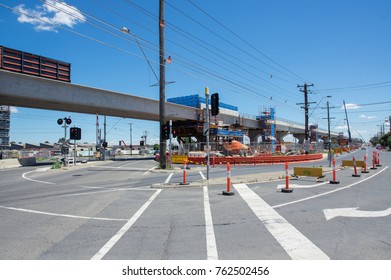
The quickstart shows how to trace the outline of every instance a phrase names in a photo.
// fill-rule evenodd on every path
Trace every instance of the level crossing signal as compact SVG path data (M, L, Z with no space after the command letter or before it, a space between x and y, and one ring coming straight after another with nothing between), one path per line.
M70 139L73 140L81 140L81 128L76 127L72 127L71 129L70 127Z
M217 93L215 93L211 95L211 115L213 116L217 116L219 113L219 94Z

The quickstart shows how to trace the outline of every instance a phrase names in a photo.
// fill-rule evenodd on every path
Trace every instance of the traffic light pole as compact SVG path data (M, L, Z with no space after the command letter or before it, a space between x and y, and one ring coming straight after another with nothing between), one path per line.
M74 141L74 165L76 165L76 152L77 154L76 147L76 138Z
M209 130L210 126L209 113L209 88L207 87L205 88L206 110L206 128L204 132L204 133L206 137L206 146L207 146L206 150L207 156L206 154L207 166L207 180L209 180L210 170L210 162L209 139Z
M169 123L169 151L170 159L169 168L172 169L172 135L173 137L172 130L172 120L170 120Z

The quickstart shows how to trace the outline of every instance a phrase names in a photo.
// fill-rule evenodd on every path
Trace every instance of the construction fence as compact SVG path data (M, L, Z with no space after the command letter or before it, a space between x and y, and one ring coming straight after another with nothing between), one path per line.
M323 153L324 151L324 147L323 143L300 144L296 143L277 144L265 143L253 143L245 144L235 141L220 143L210 143L210 152L216 156L239 156L241 157L263 155L285 155ZM173 145L172 150L172 154L203 156L207 150L207 146L205 142L198 143L185 143L177 145Z

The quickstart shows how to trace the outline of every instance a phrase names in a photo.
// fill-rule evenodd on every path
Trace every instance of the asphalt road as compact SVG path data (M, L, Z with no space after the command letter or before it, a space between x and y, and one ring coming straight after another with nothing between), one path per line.
M157 164L151 160L135 160L112 162L94 166L87 164L62 170L49 170L45 167L26 167L0 171L0 258L8 260L65 259L80 260L99 259L172 260L241 259L245 260L326 259L391 259L391 175L389 167L391 163L391 152L380 152L382 166L358 178L352 177L353 170L349 168L337 171L338 185L328 184L332 174L327 174L326 182L317 184L315 178L305 177L290 182L293 193L282 193L277 187L284 186L285 180L274 180L252 183L235 183L232 188L236 194L232 196L224 196L226 170L224 166L211 167L210 177L216 182L206 187L203 179L206 175L206 168L201 166L192 167L187 173L192 186L178 186L182 179L182 170L160 172L154 169ZM279 172L284 175L283 165L264 165L260 166L232 166L231 176L250 176L271 172ZM361 151L337 157L337 163L353 156L360 160L367 151L369 165L373 150ZM295 164L302 166L328 166L327 159L319 162ZM156 188L165 183L167 187Z

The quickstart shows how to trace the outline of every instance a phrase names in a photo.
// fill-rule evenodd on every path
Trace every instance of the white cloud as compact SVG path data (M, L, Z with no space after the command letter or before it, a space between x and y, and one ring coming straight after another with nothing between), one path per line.
M24 4L19 5L15 7L16 13L20 15L17 20L21 23L29 23L33 25L35 30L40 31L47 31L58 32L56 28L59 26L66 26L71 28L75 25L86 20L85 16L75 7L63 2L51 0L47 0L44 4L38 5L33 9L26 8Z
M348 104L344 104L346 105L346 109L348 110L353 109L357 109L361 108L361 106L357 104L349 103ZM341 109L344 109L344 106L342 106Z
M359 116L359 118L370 119L374 119L378 117L376 116L367 116L363 114Z
M335 130L347 130L348 129L347 125L342 125L344 126L337 126L336 125Z

